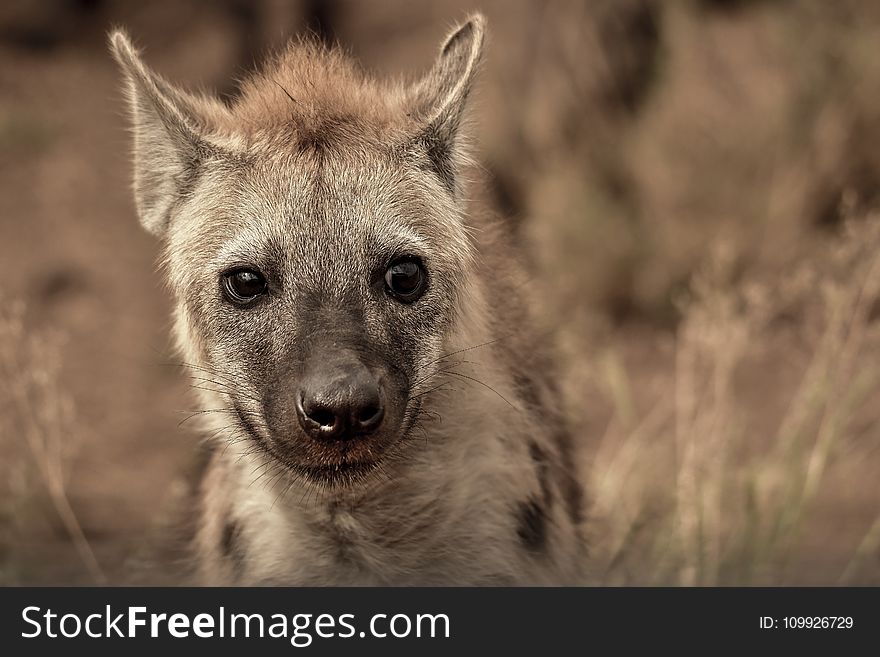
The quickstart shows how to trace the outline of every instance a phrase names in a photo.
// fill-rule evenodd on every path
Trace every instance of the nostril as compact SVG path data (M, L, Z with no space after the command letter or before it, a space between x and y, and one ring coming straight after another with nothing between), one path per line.
M361 408L357 414L356 418L358 425L361 430L371 430L378 426L382 419L384 412L382 408L379 404L371 404Z
M360 410L357 419L362 422L367 421L379 412L378 405L368 405Z
M322 427L332 428L336 423L336 416L334 412L326 408L320 407L309 410L307 414L310 419Z

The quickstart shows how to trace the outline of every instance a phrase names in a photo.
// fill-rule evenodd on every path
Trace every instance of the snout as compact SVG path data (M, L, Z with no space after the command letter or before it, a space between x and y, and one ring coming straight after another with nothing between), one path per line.
M324 485L350 485L377 469L388 451L408 436L409 378L400 367L395 366L389 355L342 338L335 334L330 337L318 336L307 343L307 348L290 359L291 364L278 370L272 378L272 385L263 396L268 439L261 444L297 474Z
M354 358L347 358L325 363L321 366L312 369L303 379L296 398L296 409L299 423L306 434L318 441L345 441L368 436L379 430L385 416L382 388L375 377L364 365Z

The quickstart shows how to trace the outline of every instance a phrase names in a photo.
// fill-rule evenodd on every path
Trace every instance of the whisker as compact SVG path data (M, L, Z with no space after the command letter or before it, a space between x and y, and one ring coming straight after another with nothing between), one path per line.
M234 388L229 385L209 378L193 376L192 375L188 378L199 382L216 386L218 389L205 388L195 384L190 385L191 388L207 390L207 391L232 395L243 397L257 403L261 403L260 399L248 393L243 391L238 388Z
M492 345L506 338L502 336L489 341L451 352L427 363L429 365L438 362L455 355Z
M450 370L445 373L450 374L469 380L482 386L494 393L512 408L518 412L522 412L519 408L513 404L496 390L484 382L472 377Z
M189 414L181 420L177 425L179 429L182 425L191 420L200 416L212 414L230 415L234 417L235 412L230 409L222 408L218 409L205 409L194 411L180 411L180 412Z
M192 363L185 361L181 361L177 363L168 363L170 365L189 368L193 370L200 371L225 380L229 385L238 386L240 382L231 374L226 372L221 371L202 365Z
M431 393L439 390L443 387L449 385L447 381L436 386L424 391L409 396L407 400L408 402L418 398L422 397Z

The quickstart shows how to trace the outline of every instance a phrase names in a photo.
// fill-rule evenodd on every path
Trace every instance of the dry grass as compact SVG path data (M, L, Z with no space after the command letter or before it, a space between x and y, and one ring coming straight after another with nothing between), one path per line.
M720 250L709 266L695 277L688 299L681 300L682 320L675 334L673 356L663 385L645 411L637 411L628 382L630 376L612 352L605 355L599 383L614 411L592 465L591 481L595 504L594 541L600 558L594 574L600 583L704 585L798 583L811 546L805 541L817 504L834 491L826 476L832 467L857 470L864 455L880 448L875 404L880 393L880 325L875 316L880 289L880 219L875 217L848 224L845 236L835 241L821 260L813 260L777 280L745 280L733 284L729 258ZM779 366L779 354L772 353L782 334L786 348L799 343L799 373L790 389L773 392L787 400L773 416L743 393L736 376L741 369ZM862 577L878 580L876 555L880 542L880 500L873 501L876 518L860 540L824 555L827 569L816 579L823 584L858 583Z
M0 446L7 455L27 455L23 458L6 459L1 466L6 487L2 495L4 503L0 508L0 539L0 583L17 583L23 555L16 547L21 537L17 530L26 535L33 520L27 517L45 503L49 504L68 535L71 543L94 583L105 584L106 580L67 496L65 465L76 446L77 431L72 400L68 392L59 385L62 339L58 334L45 333L27 334L23 324L24 308L22 303L7 303L1 298L3 309L0 313L0 399L6 400L0 416Z

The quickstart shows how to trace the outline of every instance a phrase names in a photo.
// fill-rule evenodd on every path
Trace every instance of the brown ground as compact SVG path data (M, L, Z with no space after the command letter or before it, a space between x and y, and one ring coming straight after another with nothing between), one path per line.
M460 2L244 2L55 0L42 3L6 2L0 13L0 302L24 301L24 335L9 331L0 347L26 378L42 368L43 341L60 335L60 374L42 412L52 416L54 395L71 398L73 416L63 418L65 493L102 570L112 582L124 581L140 548L153 540L180 493L197 437L179 423L193 403L169 345L169 300L156 273L157 243L138 227L131 201L129 151L118 73L106 50L105 34L112 25L126 26L157 71L178 82L233 93L231 79L306 25L344 44L369 67L388 74L411 74L427 66L447 27L475 7L486 12L492 36L474 113L482 161L494 182L486 196L510 221L528 250L536 282L548 290L546 316L569 360L569 402L587 452L585 472L604 463L599 444L622 444L655 404L672 412L677 348L693 313L679 303L694 272L713 259L712 245L722 242L733 255L725 290L751 280L776 293L797 263L824 262L839 239L843 211L864 218L880 192L880 15L862 2L799 2L787 11L756 1ZM873 378L845 415L818 493L796 535L792 557L727 556L718 575L696 582L836 583L848 563L850 583L880 583L880 539L867 534L880 514L880 416ZM809 362L821 342L823 316L808 295L782 293L769 321L752 321L748 343L731 376L730 406L717 411L726 425L742 427L724 471L725 481L766 462ZM24 437L29 422L11 389L0 390L0 584L93 582L46 487L40 462ZM848 389L877 357L872 312L855 363L835 385ZM668 417L651 429L650 442L673 461L675 427ZM651 561L639 565L628 563L599 581L650 582ZM686 546L664 581L692 583ZM724 518L735 518L743 506L733 483L722 506ZM778 475L798 481L800 463L792 457ZM721 522L724 545L741 543L730 538L743 524ZM850 290L857 282L829 265ZM625 490L643 485L637 468ZM662 557L635 549L634 561ZM729 348L721 341L713 358Z

